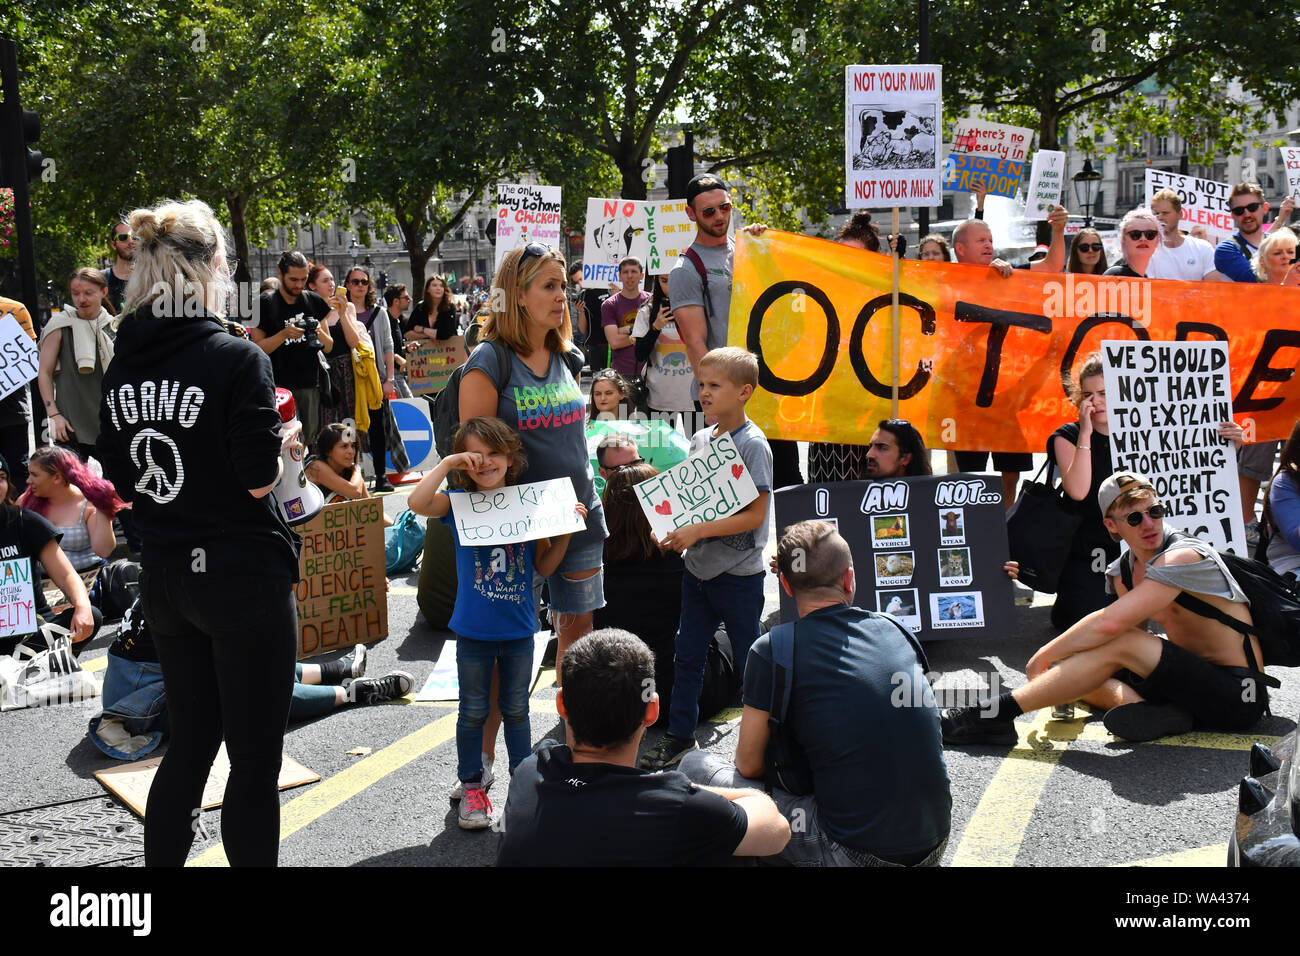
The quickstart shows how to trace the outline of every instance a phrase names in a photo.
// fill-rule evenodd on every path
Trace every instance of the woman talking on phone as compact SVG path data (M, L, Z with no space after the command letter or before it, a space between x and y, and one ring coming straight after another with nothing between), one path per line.
M228 333L219 320L231 283L222 230L206 203L194 200L132 211L128 220L139 244L113 360L105 374L97 454L120 495L132 502L142 541L141 603L162 667L173 738L148 794L144 852L148 866L183 866L194 838L193 826L213 760L224 737L231 766L220 822L226 854L234 866L275 866L279 842L278 777L296 660L297 624L293 585L298 578L297 541L269 494L281 475L283 449L297 438L297 429L280 430L270 358L257 345Z

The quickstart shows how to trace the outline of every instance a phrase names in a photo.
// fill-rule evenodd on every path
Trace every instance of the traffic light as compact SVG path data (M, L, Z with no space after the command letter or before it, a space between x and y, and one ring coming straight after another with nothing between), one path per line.
M687 133L687 144L667 149L665 161L667 166L668 192L669 198L678 199L685 197L687 185L694 176L694 164L693 145L690 134Z
M0 106L0 185L15 189L20 179L24 185L40 176L43 169L44 157L40 151L29 148L27 144L38 142L40 134L40 119L36 112L21 109L17 83L16 55L11 66L9 62L3 63L3 102ZM8 62L15 51L11 41L5 41L4 60Z

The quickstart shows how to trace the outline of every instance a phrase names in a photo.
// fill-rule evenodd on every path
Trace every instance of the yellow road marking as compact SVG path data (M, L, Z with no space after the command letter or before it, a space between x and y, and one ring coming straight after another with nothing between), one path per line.
M1145 743L1153 745L1241 751L1247 751L1257 741L1271 747L1279 740L1279 736L1206 732L1193 732L1185 734L1161 738ZM1077 735L1078 740L1087 742L1125 744L1123 740L1110 734L1099 721L1084 725L1082 732ZM1067 727L1076 722L1058 720L1057 725ZM1137 747L1146 744L1133 743L1127 745Z
M1112 865L1114 867L1202 867L1222 869L1226 865L1228 846L1227 842L1218 844Z
M388 592L390 595L407 596L414 596L418 594L418 589L413 587L394 585L390 585Z
M1020 740L1009 755L1012 759L1004 760L990 782L965 829L952 861L951 866L1010 866L1014 864L1034 810L1060 757L1083 728L1081 722L1050 722L1050 710L1040 710L1031 723L1016 723Z
M95 658L88 660L78 661L83 669L90 672L97 672L106 668L107 664L107 655Z

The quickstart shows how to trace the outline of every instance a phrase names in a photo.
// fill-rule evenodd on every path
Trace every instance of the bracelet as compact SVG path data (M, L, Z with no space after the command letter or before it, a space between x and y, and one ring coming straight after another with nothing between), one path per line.
M1079 445L1077 446L1078 450L1091 450L1091 446L1083 445Z

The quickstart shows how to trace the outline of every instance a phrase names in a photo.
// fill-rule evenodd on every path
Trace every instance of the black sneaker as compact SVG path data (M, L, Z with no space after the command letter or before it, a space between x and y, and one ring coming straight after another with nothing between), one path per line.
M393 485L384 476L380 476L375 479L373 489L373 493L377 494L391 492L395 490Z
M695 738L680 738L666 732L656 745L642 757L638 763L640 769L652 771L662 771L677 766L686 754L699 748Z
M397 671L383 677L370 679L363 678L352 681L348 688L349 699L357 704L366 705L383 703L405 697L415 685L414 676L405 672Z
M1179 705L1171 703L1157 704L1143 701L1118 706L1107 711L1103 719L1104 727L1115 736L1131 742L1144 742L1166 736L1186 733L1192 730L1194 720L1191 713Z
M985 716L987 710L978 706L951 708L941 715L942 743L957 745L980 744L1013 746L1018 743L1018 735L1014 725L1014 718Z

